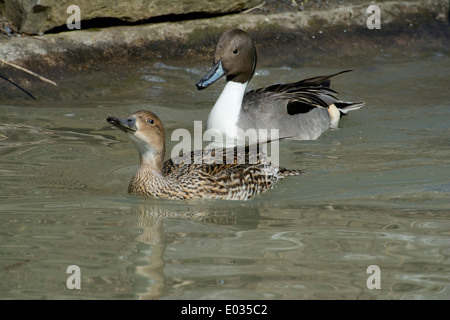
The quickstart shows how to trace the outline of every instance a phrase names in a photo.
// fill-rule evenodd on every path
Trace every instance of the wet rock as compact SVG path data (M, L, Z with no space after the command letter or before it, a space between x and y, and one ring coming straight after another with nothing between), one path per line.
M328 9L316 9L317 1L295 1L305 7L303 12L290 5L293 0L267 0L262 4L236 14L195 19L175 20L115 27L88 29L46 34L41 36L13 36L8 39L9 31L5 28L4 38L0 38L0 58L28 69L56 82L58 87L52 86L8 65L0 64L0 101L8 101L24 95L17 86L33 94L38 99L48 96L75 97L83 90L89 92L99 78L107 82L112 77L124 77L140 67L164 62L179 66L205 66L210 64L219 37L227 29L239 27L249 32L255 40L258 53L262 58L258 66L283 65L295 66L318 63L330 63L334 56L334 65L339 65L341 59L376 59L381 52L385 55L408 57L429 53L450 54L450 29L448 25L448 0L428 0L414 1L400 0L378 3L381 10L381 30L367 28L366 22L368 17L366 0L345 0L343 6L331 1L326 2ZM157 84L161 79L153 78L151 73L141 80ZM92 77L96 80L88 84L85 77ZM94 76L98 73L106 76Z
M18 35L16 28L14 27L13 26L9 20L4 17L0 15L0 40L5 37L9 39L13 38L12 37L20 35L19 33Z
M0 15L4 16L10 21L21 31L28 34L41 34L56 27L64 26L71 15L76 12L71 10L67 13L69 6L76 4L80 9L80 15L81 21L89 20L99 18L115 18L123 21L134 22L151 18L169 15L182 15L198 13L207 14L222 14L234 12L238 12L257 5L263 2L263 0L221 0L209 1L187 0L131 0L127 1L107 0L80 0L76 1L70 0L9 0L5 1L0 1Z

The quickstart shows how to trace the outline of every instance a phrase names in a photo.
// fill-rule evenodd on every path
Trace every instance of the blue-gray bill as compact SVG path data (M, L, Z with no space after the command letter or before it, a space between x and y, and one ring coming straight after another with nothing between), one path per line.
M213 64L211 68L206 75L201 78L196 84L198 90L201 90L206 88L226 74L226 71L223 69L221 60L218 62Z

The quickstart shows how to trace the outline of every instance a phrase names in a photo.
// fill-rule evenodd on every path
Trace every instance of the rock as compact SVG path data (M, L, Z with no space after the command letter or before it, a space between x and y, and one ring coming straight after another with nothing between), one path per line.
M85 29L46 35L20 38L14 37L9 40L0 41L0 57L11 62L22 60L34 64L67 66L94 61L98 64L127 59L132 55L140 59L152 59L156 57L164 57L194 55L198 61L204 55L209 58L219 37L225 30L238 27L247 30L260 43L266 43L265 48L273 47L276 51L281 42L296 44L307 54L317 49L320 42L327 46L319 52L329 52L334 44L341 52L348 51L369 50L383 38L386 46L390 35L396 35L410 38L412 30L411 24L426 30L431 30L448 42L445 37L449 31L448 26L442 27L441 23L446 23L446 15L448 11L448 0L394 1L379 4L382 12L382 31L367 30L366 21L368 16L366 0L361 0L364 4L345 6L338 6L334 9L311 11L294 11L268 14L257 14L255 9L249 13L243 13L199 19L153 23L131 26L122 26L99 29ZM399 42L391 46L405 51L405 46L420 43L417 38L413 41ZM314 41L308 41L312 35L316 35ZM319 31L324 33L318 38ZM115 59L108 59L111 54Z
M381 10L381 30L369 30L366 24L367 16L367 0L344 0L355 4L333 7L327 2L328 9L312 10L318 4L313 1L302 1L304 8L301 12L289 5L290 1L267 0L262 7L258 6L237 14L183 20L186 16L168 17L167 22L161 19L156 23L141 23L130 26L115 26L89 29L82 26L82 30L47 34L40 36L13 36L9 38L8 22L0 20L0 35L5 34L0 41L0 58L8 62L12 62L56 82L58 86L54 87L6 64L0 64L0 103L9 104L16 99L23 99L24 94L17 87L32 93L37 99L51 99L63 100L110 94L105 92L98 93L99 81L110 82L136 75L142 68L164 63L182 68L189 66L203 68L210 65L217 41L221 34L228 29L237 27L248 31L255 41L260 59L259 66L264 67L273 65L282 66L325 65L339 67L340 59L376 59L381 53L398 57L407 57L432 54L450 55L450 29L447 22L448 0L398 0L378 3ZM163 81L151 75L140 80L157 84ZM134 83L119 83L123 90L133 90ZM0 0L0 5L4 4L5 0ZM374 60L374 67L378 62Z
M213 15L237 12L250 8L262 3L264 0L219 0L209 1L187 0L132 0L126 1L112 0L9 0L7 1L0 1L0 15L5 16L20 31L29 34L41 34L56 27L65 26L68 18L72 15L72 11L67 12L68 7L75 4L80 8L81 21L84 21L97 18L113 18L128 22L134 22L162 16L183 14L183 15L200 13Z

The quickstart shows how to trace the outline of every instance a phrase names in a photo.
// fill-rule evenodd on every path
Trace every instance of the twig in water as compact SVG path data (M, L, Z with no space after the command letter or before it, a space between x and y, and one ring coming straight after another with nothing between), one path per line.
M254 7L248 9L242 12L242 13L246 14L244 13L248 13L252 11L260 8L264 6L265 4L265 2L262 3Z
M8 65L25 72L30 74L38 78L43 81L51 84L55 86L57 86L57 84L53 81L41 76L38 74L22 67L15 64L9 62L1 58L0 57L0 62L1 62Z
M0 78L1 78L10 83L22 91L30 97L35 100L37 100L33 95L23 88L11 80L1 75L0 74Z

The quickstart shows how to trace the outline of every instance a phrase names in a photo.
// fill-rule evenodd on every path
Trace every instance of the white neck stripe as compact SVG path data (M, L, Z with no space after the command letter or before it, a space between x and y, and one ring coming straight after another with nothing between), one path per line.
M244 96L248 82L242 83L228 81L210 113L206 125L206 129L216 129L222 132L222 134L235 135L237 128L237 124Z

